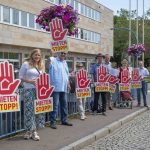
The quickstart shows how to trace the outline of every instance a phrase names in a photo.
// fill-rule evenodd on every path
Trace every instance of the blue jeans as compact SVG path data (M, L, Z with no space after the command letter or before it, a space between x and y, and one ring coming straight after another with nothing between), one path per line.
M62 123L67 122L68 109L67 100L67 93L63 92L53 92L52 96L53 98L53 110L50 114L50 120L51 124L55 124L56 123L58 108L59 102L60 104L61 120Z
M147 105L146 95L147 91L146 92L147 88L147 82L145 81L143 81L141 82L142 86L141 88L137 89L137 94L138 104L141 104L141 90L142 92L144 105Z

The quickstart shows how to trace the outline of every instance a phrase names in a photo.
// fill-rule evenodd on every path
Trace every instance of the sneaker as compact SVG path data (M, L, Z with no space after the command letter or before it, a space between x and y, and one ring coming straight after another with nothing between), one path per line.
M85 116L82 115L80 118L81 120L85 120Z
M27 131L24 136L24 139L29 140L32 136L32 132L31 131Z
M56 124L50 124L50 127L53 129L57 129L57 128Z
M97 110L97 114L101 114L101 110Z
M40 139L40 138L37 132L35 131L33 132L32 133L32 139L36 141L39 141Z
M137 104L137 107L140 107L140 104Z
M113 110L114 109L110 106L109 105L109 110Z
M104 112L101 113L103 114L101 115L106 116L106 113Z
M62 125L69 126L73 126L73 124L68 122L63 122Z

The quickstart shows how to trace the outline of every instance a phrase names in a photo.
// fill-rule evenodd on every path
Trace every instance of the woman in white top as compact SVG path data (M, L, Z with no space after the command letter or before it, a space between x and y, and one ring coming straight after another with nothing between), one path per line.
M40 138L37 133L36 129L39 127L40 128L44 127L45 121L45 115L43 114L35 115L34 110L34 101L36 98L36 87L35 89L36 80L39 76L42 71L44 71L44 66L41 55L41 51L39 49L36 49L32 50L30 55L28 59L23 63L19 72L19 77L22 81L25 89L24 92L24 114L25 120L24 118L25 124L26 133L24 136L25 139L29 139L31 138L34 140L40 140Z

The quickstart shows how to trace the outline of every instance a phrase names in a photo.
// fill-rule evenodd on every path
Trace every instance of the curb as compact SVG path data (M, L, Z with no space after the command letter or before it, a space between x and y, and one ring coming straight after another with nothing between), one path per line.
M62 148L59 149L61 150L79 150L85 147L86 146L91 144L97 140L113 132L117 129L123 125L127 123L144 112L148 110L149 110L149 106L148 108L143 108L135 112L134 112L131 114L110 124L99 130L98 130L95 132L73 143L69 144L69 145Z

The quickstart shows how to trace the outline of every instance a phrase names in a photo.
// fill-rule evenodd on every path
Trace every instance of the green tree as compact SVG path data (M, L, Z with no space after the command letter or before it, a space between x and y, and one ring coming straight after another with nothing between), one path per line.
M114 55L115 61L116 59L119 65L121 61L121 59L126 58L128 57L127 52L129 42L128 40L129 32L126 30L114 30ZM114 16L114 28L129 28L129 11L125 9L120 9L120 11L117 11L117 15ZM150 65L150 19L149 21L150 13L150 8L148 11L147 9L145 20L145 44L147 48L147 52L145 56L145 63L147 66L149 62ZM136 32L136 10L134 10L131 12L132 30L134 32ZM142 43L142 27L143 23L142 17L139 17L139 33L138 35L139 43ZM131 44L134 44L135 42L134 36L132 35L130 36L132 37Z

